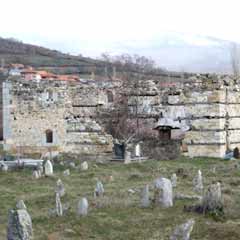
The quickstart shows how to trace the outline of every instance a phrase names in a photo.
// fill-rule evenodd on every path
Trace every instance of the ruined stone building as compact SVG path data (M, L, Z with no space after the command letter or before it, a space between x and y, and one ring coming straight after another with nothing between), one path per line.
M159 130L159 139L174 138L180 136L181 140L183 154L192 157L198 156L219 157L224 157L227 151L233 150L236 147L240 148L240 127L239 129L240 117L239 113L240 107L240 95L239 80L229 76L225 76L207 75L190 75L183 78L180 74L178 79L173 79L173 81L148 81L148 85L138 91L138 101L140 101L139 115L146 119L150 120L150 124L155 125L155 129ZM158 122L153 122L155 117Z
M2 139L5 150L13 152L22 151L31 153L36 152L56 151L83 154L97 154L112 153L113 143L113 138L106 127L99 118L99 113L112 108L115 96L122 89L115 83L87 83L80 82L73 84L68 84L64 82L43 80L39 82L9 79L2 84ZM239 124L240 95L237 80L227 76L205 75L190 75L183 77L179 75L171 77L171 81L149 80L140 81L138 87L129 89L128 103L129 113L137 112L137 116L150 130L157 129L160 141L164 138L176 138L180 136L183 153L191 157L198 156L223 157L226 151L240 146L240 129Z
M108 152L112 152L112 136L105 133L101 127L94 119L99 107L103 105L107 100L101 89L94 87L82 85L70 85L57 81L49 81L45 80L40 82L23 81L7 81L3 83L3 131L4 149L13 152L22 151L30 153L52 151L69 152L85 154L95 154Z

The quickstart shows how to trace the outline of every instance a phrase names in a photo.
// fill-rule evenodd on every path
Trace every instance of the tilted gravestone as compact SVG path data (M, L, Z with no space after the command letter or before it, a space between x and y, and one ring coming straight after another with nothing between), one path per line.
M33 239L32 221L31 218L26 209L26 207L24 203L24 208L21 201L21 206L19 206L17 207L21 209L14 210L10 210L9 213L8 219L7 234L7 239L10 240L29 240Z

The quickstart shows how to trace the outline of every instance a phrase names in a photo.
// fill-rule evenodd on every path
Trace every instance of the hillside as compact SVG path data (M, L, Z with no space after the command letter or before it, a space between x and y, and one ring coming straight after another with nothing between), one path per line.
M52 50L44 47L27 44L17 40L13 39L5 39L0 37L0 60L4 60L4 64L6 65L10 63L21 63L25 65L29 65L35 68L40 69L44 69L53 72L57 74L90 74L94 70L96 74L105 75L105 66L109 67L109 70L112 71L112 65L116 65L116 70L120 72L124 71L137 72L139 71L136 63L130 63L126 62L124 63L110 62L107 59L103 60L98 60L93 58L80 56L75 56L68 54L66 54L56 50ZM145 74L157 74L165 71L162 68L153 68L146 71ZM139 59L143 59L147 60L149 59L139 56Z
M101 65L99 61L90 58L86 58L81 56L74 56L62 53L58 51L42 47L24 43L20 41L13 39L8 39L0 38L0 59L4 59L5 64L12 63L21 63L25 65L30 65L37 68L48 67L58 68L65 67L69 67L76 68L80 71L87 71L93 66L97 65Z

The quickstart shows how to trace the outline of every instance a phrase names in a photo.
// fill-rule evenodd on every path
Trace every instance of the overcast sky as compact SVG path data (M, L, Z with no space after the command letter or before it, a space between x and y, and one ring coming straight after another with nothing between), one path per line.
M145 42L157 38L163 32L179 32L211 36L222 39L240 42L240 29L239 25L240 21L240 0L0 0L0 36L5 37L14 37L24 41L57 49L67 52L77 53L81 53L93 55L111 48L116 43L123 43L129 41Z

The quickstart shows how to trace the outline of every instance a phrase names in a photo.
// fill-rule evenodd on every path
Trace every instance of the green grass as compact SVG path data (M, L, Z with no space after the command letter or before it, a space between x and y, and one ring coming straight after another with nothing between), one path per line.
M15 207L16 202L19 198L24 200L33 221L34 239L39 240L47 239L52 240L96 239L101 240L120 239L168 239L175 226L182 223L190 218L194 218L196 222L192 235L192 239L211 240L240 240L240 169L235 168L235 162L215 159L193 159L181 158L175 161L151 161L126 165L115 163L102 164L90 163L90 169L83 173L75 169L71 171L71 175L67 177L62 176L63 168L55 165L55 177L32 180L32 173L28 170L4 173L0 171L0 239L6 239L6 231L8 210ZM194 201L180 200L174 201L174 207L166 209L154 206L143 210L139 206L139 193L132 194L128 193L128 188L140 189L147 183L151 184L154 179L160 176L169 177L180 168L185 168L187 176L178 178L178 186L174 191L188 194L192 194L192 180L198 169L202 169L205 186L215 181L221 181L223 193L225 210L225 221L215 221L212 217L183 211L184 205L192 205ZM54 190L57 178L61 178L65 186L67 194L62 199L62 203L70 203L71 208L65 217L48 217L48 209L54 208L55 202ZM82 218L77 217L75 213L78 199L84 196L88 198L90 205L89 216ZM97 178L101 179L105 187L106 195L97 201L93 199L93 192ZM108 181L110 174L115 178L112 182ZM211 172L215 165L216 173Z

